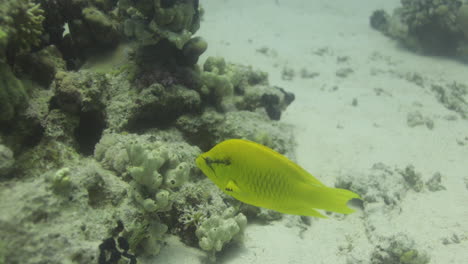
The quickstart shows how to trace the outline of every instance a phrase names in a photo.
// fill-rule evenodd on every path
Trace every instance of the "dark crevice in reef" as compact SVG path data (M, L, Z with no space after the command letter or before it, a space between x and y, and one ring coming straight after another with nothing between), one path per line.
M160 3L162 8L170 8L174 6L176 2L175 0L161 0L161 2Z
M79 147L78 151L85 155L92 155L94 150L94 146L98 143L102 135L102 133L105 128L105 121L104 116L101 112L97 111L93 111L89 112L84 112L80 114L80 118L79 125L75 131L75 137L78 143Z
M130 249L130 245L128 241L125 237L119 235L124 229L123 223L119 220L117 223L117 227L112 231L113 237L108 238L102 241L102 242L99 246L99 251L98 264L114 264L121 263L136 264L137 260L136 255L129 253Z
M0 134L5 138L5 144L12 148L17 155L21 153L38 145L43 137L44 133L44 128L37 122L32 122L29 120L21 120L16 123L10 122L0 122Z

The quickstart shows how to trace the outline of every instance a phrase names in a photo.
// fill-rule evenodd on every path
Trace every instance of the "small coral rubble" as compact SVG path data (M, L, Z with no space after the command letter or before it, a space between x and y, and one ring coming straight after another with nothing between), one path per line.
M372 254L371 259L371 263L380 264L391 263L414 264L426 264L430 262L430 258L427 253L417 249L414 241L409 238L403 234L399 234L388 238L382 239L379 246L376 247Z

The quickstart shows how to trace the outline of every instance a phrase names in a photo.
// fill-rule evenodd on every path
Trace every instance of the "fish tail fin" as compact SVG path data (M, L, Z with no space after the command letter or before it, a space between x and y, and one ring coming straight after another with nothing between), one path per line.
M359 195L349 190L337 188L332 188L324 186L308 185L303 195L304 200L307 204L313 208L315 208L338 213L347 214L353 213L355 210L347 206L348 201L355 199L361 199Z

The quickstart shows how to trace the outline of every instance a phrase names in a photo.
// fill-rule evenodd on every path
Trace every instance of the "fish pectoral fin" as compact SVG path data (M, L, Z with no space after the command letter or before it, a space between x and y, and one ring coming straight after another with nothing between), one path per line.
M236 194L240 193L241 191L240 189L234 181L230 180L224 188L224 190L226 193L233 194L233 193Z

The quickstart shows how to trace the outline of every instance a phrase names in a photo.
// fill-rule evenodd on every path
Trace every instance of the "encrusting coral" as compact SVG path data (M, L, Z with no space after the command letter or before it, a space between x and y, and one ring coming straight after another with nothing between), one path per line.
M0 243L0 261L11 263L62 263L64 259L77 263L114 263L126 261L133 262L159 254L167 234L177 235L185 244L202 249L212 261L228 244L241 242L247 222L238 202L225 196L200 173L194 162L197 155L221 141L233 137L252 139L293 157L294 141L289 127L279 122L281 114L294 99L294 95L280 88L269 85L267 74L249 67L227 63L222 57L208 58L203 66L196 64L209 45L200 37L193 36L199 27L202 11L197 0L163 1L93 0L87 1L23 0L17 1L5 0L0 9L0 153L0 174L6 184L0 186L0 199L7 213L0 215L0 236L10 243ZM16 182L10 189L9 181Z
M210 102L223 111L238 110L243 110L254 111L260 108L264 108L270 119L279 120L281 116L281 112L294 100L294 95L278 87L273 87L268 85L267 74L241 65L227 64L223 58L208 57L203 67L204 71L201 73L202 83L200 90L201 95L206 98Z

